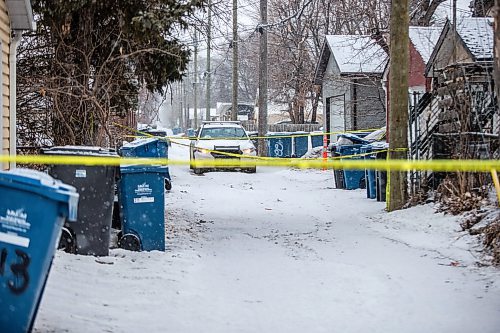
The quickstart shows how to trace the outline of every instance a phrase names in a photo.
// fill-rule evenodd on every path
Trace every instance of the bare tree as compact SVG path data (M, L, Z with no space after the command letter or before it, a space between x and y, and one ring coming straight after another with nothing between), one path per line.
M432 22L433 15L440 4L447 0L412 0L410 3L410 25L419 26L430 26Z
M111 129L111 120L133 114L137 110L139 89L144 88L150 91L162 93L165 85L181 79L188 61L189 51L172 32L188 28L187 17L197 8L203 6L204 0L189 0L181 3L171 0L110 1L102 2L90 1L32 0L33 8L39 18L37 32L26 36L21 47L18 68L20 72L18 98L19 126L22 130L27 123L33 130L35 122L22 123L30 116L33 106L37 112L37 118L47 124L47 130L38 136L47 144L108 145L116 143L116 132ZM28 135L20 134L25 138L23 144L38 143Z

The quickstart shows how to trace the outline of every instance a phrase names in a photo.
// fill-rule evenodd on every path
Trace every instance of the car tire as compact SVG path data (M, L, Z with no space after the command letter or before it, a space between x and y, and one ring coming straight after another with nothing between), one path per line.
M193 170L194 174L199 175L203 174L204 170L203 172L203 169L199 168L193 168Z

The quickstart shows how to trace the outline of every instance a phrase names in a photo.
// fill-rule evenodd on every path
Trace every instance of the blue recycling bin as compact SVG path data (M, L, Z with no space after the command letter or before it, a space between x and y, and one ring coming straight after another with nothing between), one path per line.
M323 139L324 133L322 132L311 132L311 142L312 148L319 147L323 146Z
M293 157L301 157L305 155L307 153L308 149L308 136L309 136L307 132L294 132L293 135Z
M366 186L367 198L374 199L376 198L376 173L375 169L365 169L365 180ZM360 147L360 153L363 154L363 158L366 160L371 160L375 159L375 155L373 154L369 154L373 151L372 146L368 145L364 145Z
M120 167L119 194L120 214L122 229L119 237L118 244L122 248L130 250L139 251L165 250L165 199L164 180L168 173L168 168L164 166L124 166Z
M177 135L181 133L181 128L177 127L173 128L172 131L173 135Z
M0 171L0 332L27 332L31 331L42 296L65 219L76 221L77 215L78 195L74 187L62 183L43 173L25 169L15 169L9 172Z
M120 150L120 155L124 157L145 157L149 158L162 157L168 158L168 141L156 138L139 138L123 145Z
M283 132L277 132L273 133L267 133L267 139L266 137L268 152L268 157L284 158L288 158L292 157L292 138L289 133Z
M364 170L344 170L344 181L345 189L352 189L365 188L365 174ZM337 153L341 156L351 156L348 158L356 159L363 158L354 156L353 155L359 154L361 149L362 144L355 144L353 145L343 145L336 148Z
M194 138L196 135L196 130L192 128L188 128L186 131L186 135L190 138Z
M120 150L120 155L124 157L154 158L168 158L168 141L155 138L140 138L128 143L124 144ZM171 188L171 178L167 167L166 171L165 184L165 189L170 190Z

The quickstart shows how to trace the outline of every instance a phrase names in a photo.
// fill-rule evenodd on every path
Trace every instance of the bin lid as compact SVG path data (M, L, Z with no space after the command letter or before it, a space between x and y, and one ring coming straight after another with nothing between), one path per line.
M132 149L141 146L149 144L160 140L156 138L139 138L134 140L131 142L124 143L121 149Z
M266 136L291 136L292 134L292 132L267 132Z
M167 174L169 173L168 168L168 166L164 166L158 165L159 166L151 165L124 165L120 167L120 173L124 174L125 173L163 173Z
M62 202L68 205L67 218L71 221L76 221L77 217L77 211L79 195L74 187L66 184L42 172L34 170L21 168L17 168L9 171L0 171L0 185L11 187L18 189L23 189L35 193L53 200Z
M343 134L338 134L337 138L344 138L348 139L354 144L367 144L371 142L354 134L350 133L341 133Z
M382 141L377 141L372 143L371 143L367 146L369 146L374 150L384 150L389 148L389 143Z
M119 157L115 150L110 148L105 148L97 146L74 146L68 145L66 146L57 146L49 148L42 149L42 154L53 155L62 155L93 156L110 157L114 157L118 158Z

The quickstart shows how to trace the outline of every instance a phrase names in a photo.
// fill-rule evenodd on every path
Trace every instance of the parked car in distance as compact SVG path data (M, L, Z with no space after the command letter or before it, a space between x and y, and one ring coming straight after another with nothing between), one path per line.
M225 159L233 161L240 160L240 161L246 157L256 156L256 149L245 130L239 121L204 121L197 131L195 137L190 144L190 167L195 174L200 174L211 169L222 167L213 165L198 167L195 164L196 161L212 161ZM247 158L243 166L238 162L223 166L224 169L239 169L246 172L252 173L256 173L256 166L248 163L254 160Z

